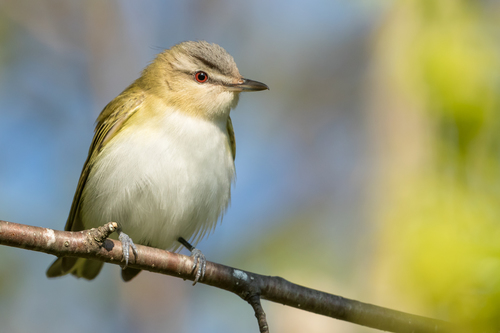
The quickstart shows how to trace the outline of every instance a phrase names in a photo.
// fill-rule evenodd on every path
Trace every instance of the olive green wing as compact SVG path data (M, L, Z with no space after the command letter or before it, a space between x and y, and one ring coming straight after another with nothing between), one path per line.
M236 153L236 145L234 131L231 119L232 118L228 117L227 124L227 131L229 136L230 146L232 154L233 160L235 159Z
M97 157L100 153L105 145L122 129L124 125L133 114L139 110L145 98L144 91L132 85L107 105L98 117L94 136L89 151L88 156L83 168L76 190L68 219L65 228L66 231L78 231L86 229L78 217L78 211L80 206L82 194L88 177Z

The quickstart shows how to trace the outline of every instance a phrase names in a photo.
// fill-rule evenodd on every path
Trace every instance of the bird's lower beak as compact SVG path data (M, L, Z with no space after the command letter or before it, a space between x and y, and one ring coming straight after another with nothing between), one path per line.
M270 88L265 84L260 82L247 79L243 79L239 82L234 84L228 84L225 86L229 89L228 90L240 92L245 91L256 91L267 90Z

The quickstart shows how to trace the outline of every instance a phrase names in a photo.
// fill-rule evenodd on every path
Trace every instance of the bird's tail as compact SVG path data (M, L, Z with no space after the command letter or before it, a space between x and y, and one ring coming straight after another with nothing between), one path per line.
M94 279L99 273L104 263L100 261L97 261L88 259L71 257L60 257L47 269L46 274L47 277L51 278L65 275L69 273L79 278L82 277L88 280Z

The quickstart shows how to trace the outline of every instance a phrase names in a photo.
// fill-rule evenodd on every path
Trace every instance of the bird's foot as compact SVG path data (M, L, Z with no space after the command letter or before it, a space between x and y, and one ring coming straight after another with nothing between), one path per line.
M177 240L191 252L191 257L193 258L193 262L192 271L195 272L195 278L193 284L193 286L199 281L204 278L206 269L206 265L207 261L206 258L201 251L193 246L187 241L183 237L179 237Z
M204 255L199 249L195 248L191 251L191 257L193 258L193 262L192 271L196 272L195 277L193 284L193 286L199 281L204 278L205 274L207 261L205 256Z
M132 240L128 235L121 231L121 227L120 226L117 232L118 232L118 237L122 244L122 246L123 256L125 260L125 264L123 267L123 269L127 267L129 260L130 256L129 249L132 248L132 252L133 252L135 257L137 258L137 248L133 241Z

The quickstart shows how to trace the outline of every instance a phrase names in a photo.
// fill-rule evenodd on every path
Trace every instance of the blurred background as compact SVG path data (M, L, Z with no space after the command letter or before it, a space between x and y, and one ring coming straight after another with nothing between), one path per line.
M417 314L453 321L474 332L500 328L500 105L500 2L491 0L392 1L344 0L316 1L156 1L0 0L0 220L59 229L63 229L93 133L94 121L104 106L123 90L160 51L182 41L202 39L222 45L234 58L243 76L269 84L271 91L241 95L239 106L232 114L237 143L237 181L232 193L232 204L216 232L198 245L209 260L266 275L277 275L299 284L354 299ZM257 324L250 306L233 294L203 285L191 286L191 282L145 272L129 283L122 283L118 266L106 265L96 280L90 282L69 277L47 280L45 270L55 257L0 245L0 331L5 332L79 332L98 331L137 332L258 332ZM271 332L369 332L373 330L264 301Z

